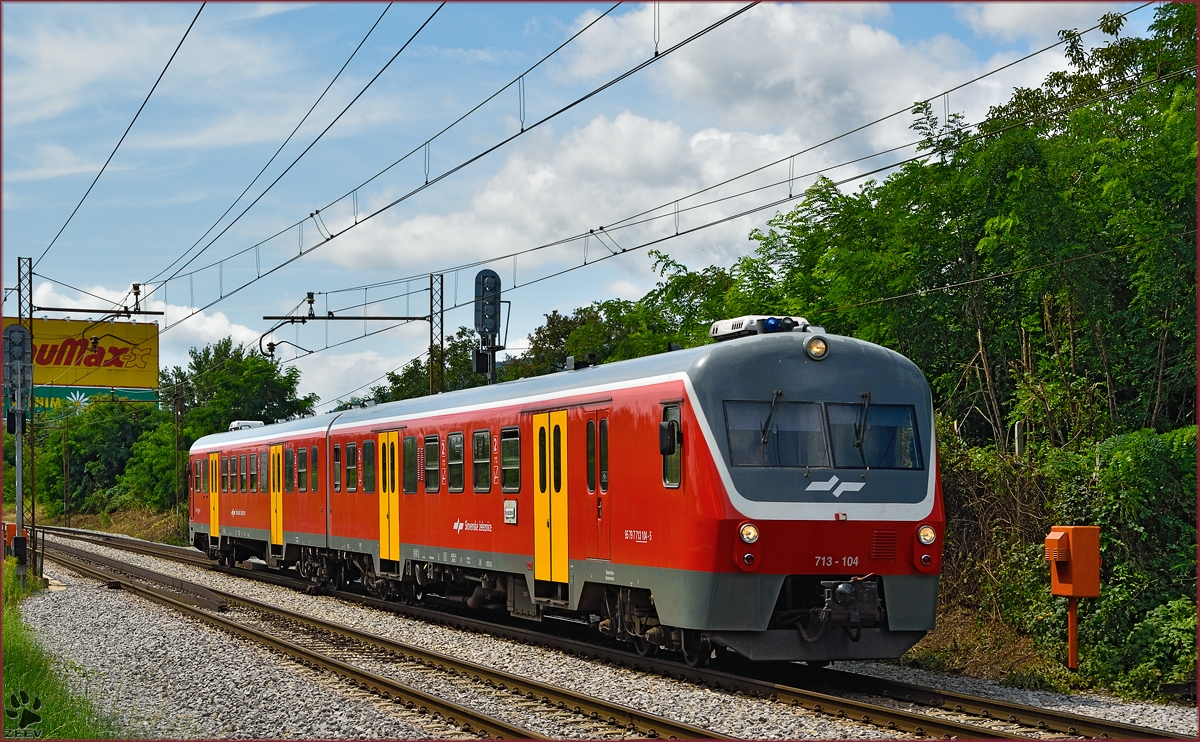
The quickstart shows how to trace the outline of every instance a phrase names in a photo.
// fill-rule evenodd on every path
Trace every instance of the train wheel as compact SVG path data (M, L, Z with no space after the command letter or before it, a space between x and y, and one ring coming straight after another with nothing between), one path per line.
M658 646L651 643L640 637L634 637L633 640L634 648L640 656L647 657L652 657L656 655L658 650Z
M700 634L694 630L688 630L684 629L683 634L681 648L684 659L690 667L706 666L710 657L710 650L703 646Z

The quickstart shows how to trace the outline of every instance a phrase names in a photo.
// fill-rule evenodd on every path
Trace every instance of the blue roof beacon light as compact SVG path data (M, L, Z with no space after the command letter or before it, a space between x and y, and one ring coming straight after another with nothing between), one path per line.
M762 315L749 315L741 317L716 321L711 326L709 336L716 341L723 341L753 335L795 331L806 332L823 331L823 329L813 326L803 317L794 316L774 317Z

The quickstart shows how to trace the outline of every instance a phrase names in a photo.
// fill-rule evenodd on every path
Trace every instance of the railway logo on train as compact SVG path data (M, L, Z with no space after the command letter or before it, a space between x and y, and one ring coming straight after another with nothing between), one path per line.
M800 317L747 316L713 323L710 345L521 380L279 423L236 421L228 432L200 438L189 453L190 537L194 547L229 565L255 558L331 589L361 590L389 600L460 606L537 622L553 617L583 623L646 654L670 650L699 665L728 650L753 661L897 658L934 626L944 524L930 389L921 371L905 357L872 343L828 333Z

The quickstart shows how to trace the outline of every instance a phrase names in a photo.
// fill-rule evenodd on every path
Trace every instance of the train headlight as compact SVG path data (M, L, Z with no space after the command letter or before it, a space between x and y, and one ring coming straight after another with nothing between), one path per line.
M747 544L753 544L759 539L759 530L753 523L746 523L740 528L739 535L743 542Z
M933 544L936 539L936 530L931 526L926 524L919 527L917 533L918 539L922 544L927 546Z
M827 355L828 351L828 347L826 339L820 336L816 336L809 339L805 345L805 349L808 356L814 360L823 360Z

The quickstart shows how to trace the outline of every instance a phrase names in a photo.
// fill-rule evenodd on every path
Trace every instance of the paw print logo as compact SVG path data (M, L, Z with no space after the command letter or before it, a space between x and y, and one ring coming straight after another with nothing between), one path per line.
M43 705L39 697L31 696L23 690L11 692L5 710L6 719L20 729L26 729L40 723L42 719L39 713Z

